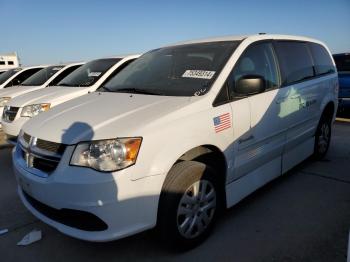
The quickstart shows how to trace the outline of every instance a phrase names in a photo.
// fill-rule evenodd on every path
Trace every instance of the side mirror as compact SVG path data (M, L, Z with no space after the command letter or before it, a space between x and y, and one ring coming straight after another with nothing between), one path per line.
M243 96L252 95L264 92L266 88L265 85L265 78L259 75L247 75L242 77L236 82L236 84L234 90L235 93Z
M15 86L20 84L20 80L16 79L14 79L10 81L5 87L5 88Z
M15 86L20 84L22 82L18 79L13 79L12 81L12 85Z

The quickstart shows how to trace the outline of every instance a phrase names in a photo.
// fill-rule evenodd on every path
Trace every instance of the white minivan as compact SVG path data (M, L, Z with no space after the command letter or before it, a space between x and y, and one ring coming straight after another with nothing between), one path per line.
M15 85L5 89L0 90L0 117L2 116L4 108L9 101L15 97L19 96L23 94L44 88L48 86L57 84L60 80L72 72L84 63L73 63L66 65L54 65L42 67L36 67L26 74L29 76L23 81L20 81L19 76L12 80L15 84ZM23 72L22 79L25 74ZM30 72L32 75L28 75ZM0 125L1 127L1 120Z
M221 208L229 208L263 185L286 172L309 156L321 157L325 155L330 144L332 124L337 107L338 86L337 73L329 50L322 42L304 37L265 34L242 37L226 37L187 42L156 49L144 54L95 92L70 101L32 119L23 126L16 147L13 152L13 164L18 183L18 192L25 206L38 218L68 235L90 241L109 241L137 233L157 226L165 241L175 246L191 247L201 242L210 232Z
M99 86L107 81L139 56L140 55L130 55L126 56L122 56L99 59L90 61L64 78L57 82L52 86L22 95L10 100L5 107L2 119L2 126L7 138L10 143L15 143L18 135L23 124L33 117L42 112L44 112L57 105L96 90Z
M0 75L0 91L5 88L15 86L20 84L25 80L37 72L45 67L46 66L30 66L28 67L20 67L12 69L7 70Z

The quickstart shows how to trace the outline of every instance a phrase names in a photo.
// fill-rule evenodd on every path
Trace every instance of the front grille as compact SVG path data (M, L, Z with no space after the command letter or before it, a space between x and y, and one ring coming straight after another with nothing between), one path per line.
M48 174L49 175L56 169L60 161L60 159L58 158L51 158L53 159L46 158L42 158L46 156L41 156L43 157L33 154L31 154L32 159L32 163L27 163L27 165L31 165L26 167L30 168L34 168ZM27 157L28 152L21 148L20 150L21 150L20 154L24 161L28 162Z
M86 231L91 231L89 232L98 231L103 231L108 229L108 225L101 219L95 215L89 212L71 209L56 209L46 205L42 203L30 196L22 190L23 194L26 199L32 206L35 209L50 219L71 227Z
M59 159L58 161L53 160L43 159L38 157L34 157L33 160L33 168L35 168L42 171L46 173L52 173L57 167L59 163Z
M58 143L47 141L40 139L33 139L28 133L23 133L23 137L19 140L25 142L20 143L20 148L21 152L20 153L24 161L26 162L27 168L33 168L43 172L49 175L56 169L66 148L66 145ZM26 143L28 145L23 145Z
M18 107L6 107L3 113L3 120L7 122L11 122L15 119L18 112L20 108Z
M63 144L47 141L41 139L37 139L36 146L37 148L51 152L57 154L62 155L64 151L66 146Z
M31 136L26 133L23 133L23 138L26 143L29 144Z

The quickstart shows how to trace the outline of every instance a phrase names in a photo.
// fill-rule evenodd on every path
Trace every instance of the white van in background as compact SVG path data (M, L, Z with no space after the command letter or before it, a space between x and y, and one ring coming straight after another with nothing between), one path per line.
M7 136L7 140L10 142L15 143L22 125L33 117L40 113L48 110L57 105L72 99L94 91L116 74L131 62L136 59L140 55L131 55L123 57L123 56L99 59L91 61L79 68L58 83L56 81L55 85L48 88L42 89L19 96L9 101L4 110L1 122L3 129Z
M9 88L4 89L0 90L0 116L2 115L5 105L13 98L29 92L44 88L48 86L57 84L61 80L83 64L84 63L74 63L66 65L53 65L49 66L36 68L35 72L23 81L19 81L19 76L14 78L11 82L15 81L16 85ZM1 126L1 120L0 122L0 128ZM17 68L13 70L18 70Z
M41 66L19 67L14 69L11 69L7 70L1 74L0 75L0 90L6 88L18 85L22 83L25 80L46 66L42 65L43 66Z
M98 91L64 103L28 121L23 127L13 154L14 171L18 182L18 192L23 203L35 216L64 233L77 238L92 241L109 241L128 236L157 226L164 241L175 247L194 247L208 236L216 220L220 208L229 208L260 187L283 174L311 155L320 158L326 154L330 144L332 127L338 103L338 78L333 59L327 47L320 41L304 37L265 34L242 37L226 37L186 42L156 49L146 53L119 73Z

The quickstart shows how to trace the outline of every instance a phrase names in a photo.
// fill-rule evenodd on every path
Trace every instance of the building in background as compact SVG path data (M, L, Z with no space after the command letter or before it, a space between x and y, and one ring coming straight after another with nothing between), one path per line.
M0 54L0 71L14 68L19 67L19 60L18 56L16 52L12 52L14 53L4 54Z

